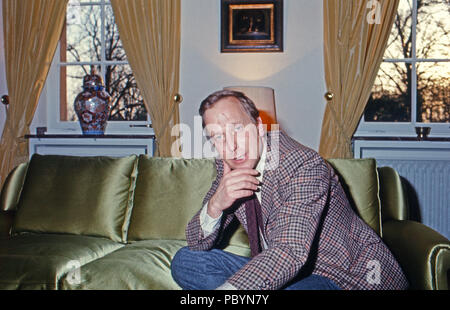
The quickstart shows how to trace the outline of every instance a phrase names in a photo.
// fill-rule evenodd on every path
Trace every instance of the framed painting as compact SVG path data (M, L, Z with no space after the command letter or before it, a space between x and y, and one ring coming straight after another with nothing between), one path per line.
M245 1L239 0L221 0L221 52L283 52L283 0L249 0Z

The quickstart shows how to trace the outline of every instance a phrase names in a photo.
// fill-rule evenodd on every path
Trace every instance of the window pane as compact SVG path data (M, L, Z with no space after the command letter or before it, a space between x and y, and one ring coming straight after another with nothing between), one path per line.
M412 57L412 0L400 0L399 6L396 18L393 25L391 34L388 43L384 57L386 59L401 59L408 58Z
M366 122L411 122L411 64L407 63L391 63L385 62L382 63L366 108L364 115Z
M115 22L113 11L111 5L106 5L105 8L105 54L106 60L121 61L125 61L127 60L124 48L120 39L119 34L118 28Z
M129 65L113 65L106 67L105 82L106 89L112 98L111 103L112 107L110 115L110 120L121 121L147 121L147 112L144 105L143 99L140 93Z
M111 95L111 110L109 120L120 121L147 121L147 112L129 65L114 65L112 66L107 66L104 82L106 91ZM74 111L73 104L76 97L82 90L83 78L86 74L90 73L90 66L72 66L61 66L61 79L60 83L61 101L61 121L78 121L77 117ZM97 72L100 72L100 67L96 67Z
M90 66L61 66L60 95L61 100L60 111L62 121L79 121L74 111L73 103L76 97L83 89L83 77L88 73L90 73Z
M91 62L97 62L95 66L97 73L103 77L106 90L111 96L111 110L109 120L120 121L147 121L148 115L144 105L131 70L130 65L121 63L115 65L114 62L127 62L126 54L119 36L118 28L115 22L113 11L110 2L105 0L86 1L70 0L66 17L73 16L78 18L67 19L66 26L63 31L60 42L60 116L60 121L78 121L77 117L74 111L73 104L75 98L82 90L83 77L91 72ZM75 64L80 62L89 63L85 65Z
M425 0L421 1L418 1L418 12L417 35L417 58L432 58L436 59L449 58L450 40L450 2L447 0Z
M450 62L428 63L419 63L417 67L418 79L417 112L417 122L435 122L450 123Z
M73 9L79 11L80 16L75 19L68 20L65 33L63 31L63 36L62 40L66 39L66 57L62 56L61 61L76 62L84 62L101 60L101 11L100 6L96 5L80 6ZM71 14L72 17L75 13L68 10L68 14Z

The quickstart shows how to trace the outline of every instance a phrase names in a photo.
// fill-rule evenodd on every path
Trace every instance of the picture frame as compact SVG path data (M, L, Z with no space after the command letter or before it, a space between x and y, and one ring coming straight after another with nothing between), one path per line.
M283 0L221 0L221 53L238 52L283 52Z

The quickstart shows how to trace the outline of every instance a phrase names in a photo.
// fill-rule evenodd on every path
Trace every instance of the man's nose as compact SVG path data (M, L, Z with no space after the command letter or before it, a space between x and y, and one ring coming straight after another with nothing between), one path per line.
M234 152L236 150L237 146L237 139L236 134L230 132L226 140L228 150Z

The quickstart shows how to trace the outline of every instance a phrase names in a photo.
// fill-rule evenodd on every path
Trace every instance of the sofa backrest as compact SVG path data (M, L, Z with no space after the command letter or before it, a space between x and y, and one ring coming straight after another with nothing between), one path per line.
M115 241L124 242L148 239L174 239L185 240L185 228L188 222L201 207L205 196L217 175L214 159L189 159L159 158L143 156L133 156L121 158L36 155L27 163L21 164L13 170L5 181L0 197L1 209L5 211L16 211L11 233L32 232L82 234L107 237ZM248 246L247 234L241 226L237 226L235 232L229 240L229 245Z
M183 159L147 157L142 155L138 158L134 156L120 158L98 157L45 156L34 155L29 163L22 164L12 171L5 181L0 197L1 209L6 210L19 209L14 220L13 232L17 233L27 231L85 234L103 236L121 242L131 242L144 239L185 239L185 227L194 214L200 210L203 199L216 177L215 163L213 159ZM405 219L408 214L399 176L392 168L385 167L377 169L375 159L328 159L337 173L353 207L366 223L382 236L382 220L389 218ZM230 244L244 246L248 244L246 232L240 227L231 239ZM378 178L382 179L381 187Z
M149 239L176 239L181 240L185 239L185 228L188 222L202 206L203 199L216 177L215 161L211 159L190 159L149 157L142 154L139 158L137 179L132 212L128 230L128 241L133 241Z
M353 208L357 213L372 229L376 231L379 236L382 236L382 227L381 204L379 195L380 191L377 168L375 159L328 159L328 161L333 167L336 172L339 176L340 182Z
M204 198L209 190L217 175L214 159L193 159L149 157L141 154L138 165L138 173L134 195L133 207L128 228L128 242L151 239L186 240L185 230L188 223L197 212L201 209ZM238 225L228 241L228 245L248 247L248 237L242 226Z
M398 220L400 221L409 219L409 212L406 191L403 187L403 183L400 176L396 170L391 167L386 166L377 168L379 177L380 191L380 199L382 207L382 221L384 222L388 220Z
M11 233L32 232L61 233L80 234L105 237L115 241L126 242L126 234L125 225L128 221L136 175L137 159L135 155L121 158L103 157L86 157L43 155L34 154L30 161L21 193L17 205L17 209Z

